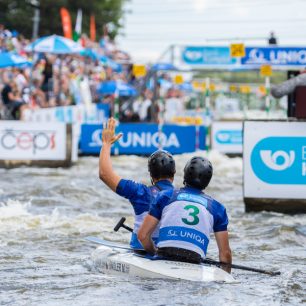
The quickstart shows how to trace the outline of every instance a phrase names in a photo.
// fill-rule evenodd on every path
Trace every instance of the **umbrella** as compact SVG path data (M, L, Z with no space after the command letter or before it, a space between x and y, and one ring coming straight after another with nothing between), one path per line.
M80 56L81 55L85 57L91 58L93 60L97 60L99 58L99 54L98 56L97 52L90 48L87 48L83 50L80 52Z
M152 71L157 71L161 70L168 71L178 70L173 64L169 63L158 63L154 64L151 68Z
M122 72L122 65L117 63L113 60L106 56L100 56L100 58L99 58L101 62L105 64L107 66L111 68L112 68L113 71L118 72Z
M48 36L37 39L36 41L27 46L26 46L25 50L28 52L40 52L56 54L66 54L79 53L84 50L82 46L75 42L70 39L61 36L55 35L50 35L52 36Z
M60 55L65 54L78 54L85 49L77 43L67 38L60 36L54 35L43 37L38 39L29 45L25 47L25 51L30 52L39 52L56 54ZM59 82L59 93L56 100L60 101L60 98L62 90L62 84L63 83ZM60 57L59 74L61 77L62 61Z
M193 91L193 87L191 83L189 82L184 82L184 83L179 85L178 88L183 91L187 92L191 92Z
M31 64L26 58L21 56L16 53L7 52L4 52L0 53L0 68L11 67L18 67L22 66L31 65Z
M137 92L135 88L127 84L119 82L111 81L105 81L107 82L102 82L98 88L97 87L97 92L98 94L107 95L115 94L117 92L119 96L136 96L137 94Z

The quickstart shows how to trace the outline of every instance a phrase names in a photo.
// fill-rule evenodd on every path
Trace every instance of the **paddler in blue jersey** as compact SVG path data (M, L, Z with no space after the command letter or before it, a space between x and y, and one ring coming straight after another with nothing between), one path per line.
M213 172L212 164L205 158L201 157L193 157L186 165L184 169L184 188L163 191L159 193L155 201L151 206L149 213L146 217L138 233L138 237L147 252L154 254L166 259L196 263L200 263L206 257L207 249L209 243L210 233L214 232L219 251L219 260L224 263L231 264L232 259L227 230L228 223L228 219L225 207L202 191L207 187L211 179ZM156 248L152 241L151 237L159 223L159 239ZM229 273L230 269L226 264L221 267Z
M151 178L152 186L148 186L131 180L122 179L113 169L110 155L111 153L111 145L119 139L121 135L115 135L115 128L116 124L115 119L110 118L107 123L102 132L102 148L100 152L99 163L99 177L108 187L119 195L129 200L133 207L135 215L134 229L131 237L130 246L135 249L143 249L143 248L137 237L138 230L149 210L151 204L160 191L173 189L173 183L175 172L175 162L172 156L169 152L162 150L158 150L151 155L148 160L148 169ZM158 228L152 235L152 239L156 240L158 236Z

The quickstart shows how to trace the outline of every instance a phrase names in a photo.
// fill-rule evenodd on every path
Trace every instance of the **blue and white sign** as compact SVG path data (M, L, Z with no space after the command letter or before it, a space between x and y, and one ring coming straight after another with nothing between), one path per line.
M267 137L258 142L254 148L251 155L251 166L256 176L261 180L269 184L301 184L306 185L306 137Z
M229 47L211 46L187 46L182 51L182 59L183 63L188 65L203 66L231 66L236 64L237 60L230 57L230 51Z
M242 154L242 145L243 141L242 134L242 121L238 122L232 121L225 122L219 121L221 122L213 122L212 127L212 133L211 135L212 139L211 144L212 142L212 149L220 152L226 154Z
M106 121L109 117L110 109L108 104L93 104L88 106L82 105L65 106L48 108L33 109L25 111L25 121L44 122L54 122L77 123L79 124L84 123L100 123Z
M159 148L159 142L161 142L163 148L174 154L179 154L189 152L194 152L196 149L196 126L164 125L161 134L158 131L158 125L156 124L132 123L134 124L120 124L115 131L123 133L123 137L119 140L118 145L119 154L150 154ZM83 154L99 154L102 144L101 138L102 130L101 125L97 125L83 124L81 130L81 134L80 149ZM205 127L201 126L199 133L199 148L203 151L205 148L205 136L206 132Z
M297 199L306 199L306 122L270 122L250 121L244 123L244 193L245 197L258 198L274 198Z
M269 46L264 47L256 46L245 46L246 56L240 59L232 58L231 59L229 46L188 46L182 49L181 58L183 64L193 66L198 66L204 68L212 68L239 69L258 68L262 65L271 65L274 67L282 68L295 67L302 67L306 65L306 47L291 47Z
M306 66L306 47L250 47L246 47L246 56L240 60L242 65L260 66L264 64L266 65L279 66Z

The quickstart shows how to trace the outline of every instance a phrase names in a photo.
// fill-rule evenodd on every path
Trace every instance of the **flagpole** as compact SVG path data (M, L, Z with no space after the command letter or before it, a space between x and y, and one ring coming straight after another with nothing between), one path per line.
M31 0L30 4L34 9L33 25L32 38L33 40L37 39L38 35L40 19L40 4L39 0Z

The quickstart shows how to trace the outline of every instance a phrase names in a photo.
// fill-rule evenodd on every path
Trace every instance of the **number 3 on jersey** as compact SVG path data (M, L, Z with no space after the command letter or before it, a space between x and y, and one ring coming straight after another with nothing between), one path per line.
M199 219L198 215L200 211L197 206L192 205L188 205L184 207L185 208L183 209L188 211L188 218L182 218L182 220L185 224L190 225L197 225L199 223Z

